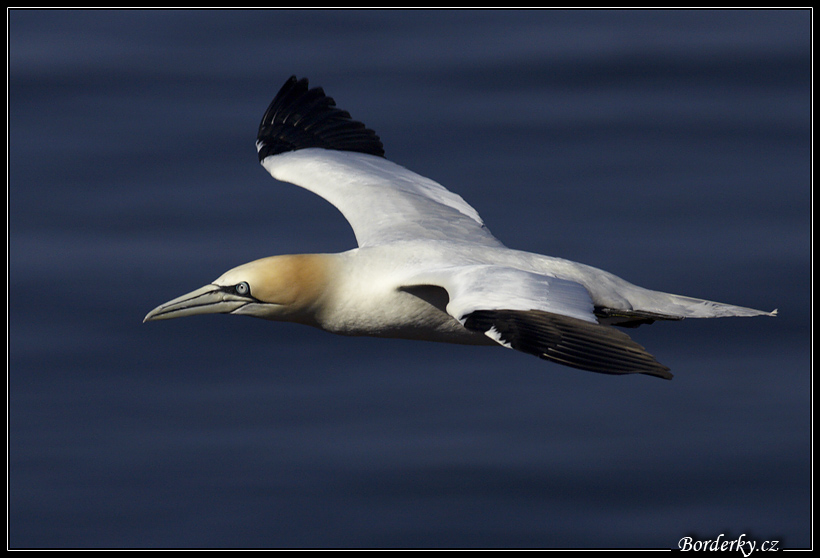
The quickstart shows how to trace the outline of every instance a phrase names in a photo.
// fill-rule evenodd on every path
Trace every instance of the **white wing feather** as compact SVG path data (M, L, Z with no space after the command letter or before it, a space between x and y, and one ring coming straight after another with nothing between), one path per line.
M400 241L423 239L462 242L497 247L503 246L487 229L477 212L459 196L449 191L436 182L380 157L362 153L329 150L318 148L307 148L266 157L261 163L275 179L302 187L322 197L339 209L352 227L359 246L371 246Z
M449 299L446 309L451 316L463 322L464 317L477 310L501 310L524 311L537 310L561 315L597 324L592 300L587 290L579 283L508 267L493 265L466 265L425 271L414 276L407 282L407 286L422 285L438 285L448 291Z

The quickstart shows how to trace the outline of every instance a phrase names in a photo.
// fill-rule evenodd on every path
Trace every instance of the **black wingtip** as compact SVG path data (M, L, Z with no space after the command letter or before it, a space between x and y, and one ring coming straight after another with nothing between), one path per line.
M501 310L477 310L465 316L464 326L468 329L484 332L494 329L496 335L513 349L568 366L599 373L616 375L639 373L670 380L673 376L668 368L656 361L654 357L625 334L610 327L587 322L574 318L537 310L523 311Z
M336 150L361 152L384 157L383 145L374 131L367 128L363 123L353 120L348 112L337 108L333 99L325 94L321 87L310 89L306 78L298 79L294 75L287 80L269 106L262 119L257 136L257 148L260 162L269 156L284 152L314 147Z

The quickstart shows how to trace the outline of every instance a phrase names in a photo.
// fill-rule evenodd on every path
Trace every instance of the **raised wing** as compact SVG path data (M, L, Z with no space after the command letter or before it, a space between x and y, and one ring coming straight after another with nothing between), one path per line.
M507 267L488 265L468 265L422 272L406 282L409 291L413 286L432 285L444 288L449 295L446 311L469 329L481 332L504 346L562 364L590 371L609 374L641 373L671 379L673 375L641 346L622 332L598 323L588 291L578 283Z
M437 183L384 159L382 145L377 135L362 124L352 120L347 112L337 109L333 100L325 95L321 88L308 89L307 80L297 80L293 77L285 84L264 115L257 138L257 147L261 163L276 179L300 186L321 196L339 209L351 225L360 247L414 239L461 241L488 246L501 246L484 225L478 213L460 197Z
M462 241L488 246L501 246L481 221L476 212L459 197L452 194L436 183L384 159L365 154L310 148L267 157L261 162L274 178L300 186L319 195L339 209L352 227L359 246L370 246L408 240L427 239L433 240Z

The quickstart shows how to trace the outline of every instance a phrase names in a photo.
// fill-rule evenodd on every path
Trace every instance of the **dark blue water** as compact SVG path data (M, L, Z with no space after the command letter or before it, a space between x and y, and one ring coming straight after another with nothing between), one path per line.
M809 11L603 12L43 11L12 11L9 17L9 545L13 547L677 547L681 537L777 539L781 548L811 545L811 237L811 24ZM142 325L146 312L248 260L280 253L343 251L354 246L352 231L334 208L308 192L273 181L258 164L254 144L257 123L273 95L290 74L308 77L381 135L390 159L441 182L467 199L504 244L596 265L646 287L765 309L780 308L779 318L700 320L657 324L630 332L677 375L671 383L647 377L611 377L578 371L498 348L339 337L300 326L212 315Z

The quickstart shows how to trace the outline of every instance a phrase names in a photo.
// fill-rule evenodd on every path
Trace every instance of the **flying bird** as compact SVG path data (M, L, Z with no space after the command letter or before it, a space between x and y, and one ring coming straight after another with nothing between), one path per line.
M338 334L426 340L450 343L503 346L571 367L606 374L642 373L671 380L671 371L616 326L635 327L656 321L735 316L776 315L777 311L768 312L645 289L599 269L563 259L507 248L488 231L476 209L438 183L385 159L382 142L376 133L336 106L320 87L310 88L307 79L288 78L263 115L256 142L260 163L275 179L300 186L326 199L340 210L353 229L358 247L342 253L281 255L263 258L231 269L206 286L161 305L146 315L144 322L200 314L223 313L305 324Z

